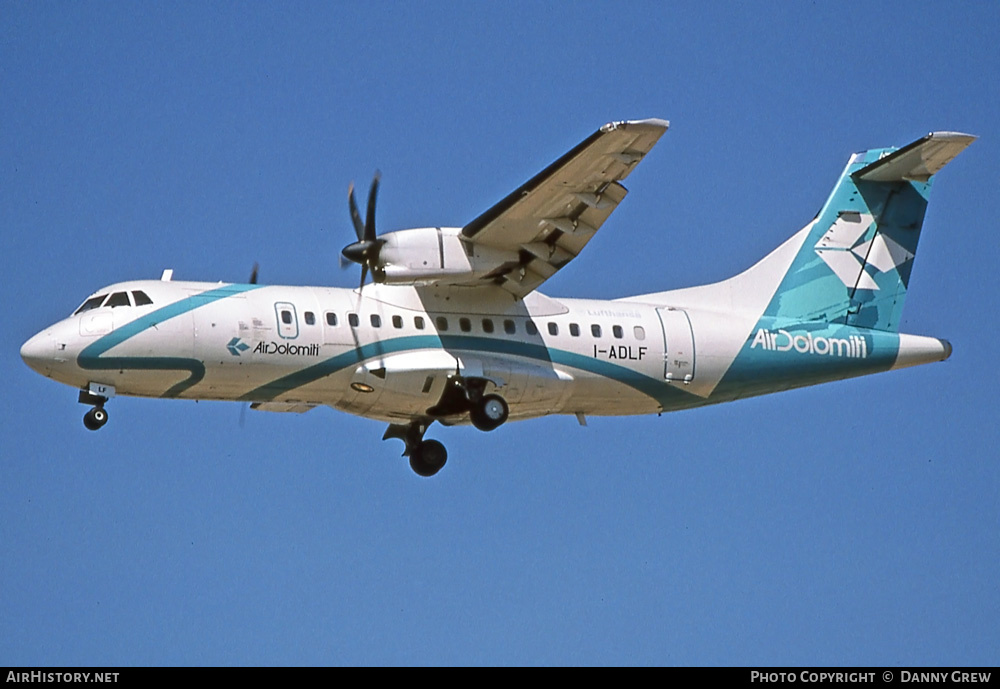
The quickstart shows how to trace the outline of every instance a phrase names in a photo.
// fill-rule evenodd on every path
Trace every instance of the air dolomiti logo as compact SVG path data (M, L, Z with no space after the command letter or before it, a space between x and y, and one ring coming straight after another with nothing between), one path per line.
M254 354L272 354L294 356L320 356L320 344L300 345L288 343L270 342L261 341L257 343L252 352ZM250 346L238 337L234 337L227 343L226 348L232 356L241 356L243 352L249 350Z
M288 343L268 342L260 341L253 350L253 354L272 354L294 356L318 356L320 353L320 344L300 345Z
M845 338L814 336L810 333L802 335L793 335L787 331L782 329L775 331L759 328L751 344L751 350L760 346L763 350L784 352L793 350L797 352L826 356L833 356L849 358L868 358L866 339L860 336L852 335Z

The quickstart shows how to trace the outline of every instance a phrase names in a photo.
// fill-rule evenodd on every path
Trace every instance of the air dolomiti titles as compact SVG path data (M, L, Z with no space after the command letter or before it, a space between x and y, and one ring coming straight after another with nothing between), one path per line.
M252 352L256 354L274 354L296 356L318 356L320 353L320 344L301 345L273 342L265 342L261 341L256 346Z
M789 351L793 349L798 352L804 353L852 358L868 358L867 343L864 337L851 335L846 338L838 338L818 336L814 336L810 333L803 335L793 335L787 331L782 329L773 332L767 329L759 328L751 345L751 350L759 346L768 351Z

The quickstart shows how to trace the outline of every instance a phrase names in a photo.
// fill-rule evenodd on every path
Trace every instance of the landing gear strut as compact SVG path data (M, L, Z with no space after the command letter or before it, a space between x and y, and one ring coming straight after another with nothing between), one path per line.
M408 456L411 469L420 476L427 477L435 475L445 464L447 460L447 452L443 444L435 440L424 440L423 436L434 420L421 420L412 422L408 425L394 424L390 425L383 436L383 440L390 438L400 438L406 445L403 455Z

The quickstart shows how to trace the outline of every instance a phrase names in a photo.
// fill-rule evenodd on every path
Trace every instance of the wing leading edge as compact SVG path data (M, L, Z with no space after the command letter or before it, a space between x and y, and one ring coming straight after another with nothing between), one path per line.
M652 148L669 126L668 121L657 119L608 123L460 230L463 241L517 253L518 259L499 266L487 276L504 289L521 299L577 256L628 192L621 183Z

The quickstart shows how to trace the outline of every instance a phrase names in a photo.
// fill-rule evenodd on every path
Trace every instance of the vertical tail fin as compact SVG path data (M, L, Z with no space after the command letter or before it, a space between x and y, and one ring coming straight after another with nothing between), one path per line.
M932 182L932 177L976 138L970 135L951 132L935 132L899 149L874 149L853 155L829 198L810 227L808 235L783 278L764 315L773 317L824 321L893 332L897 332Z

